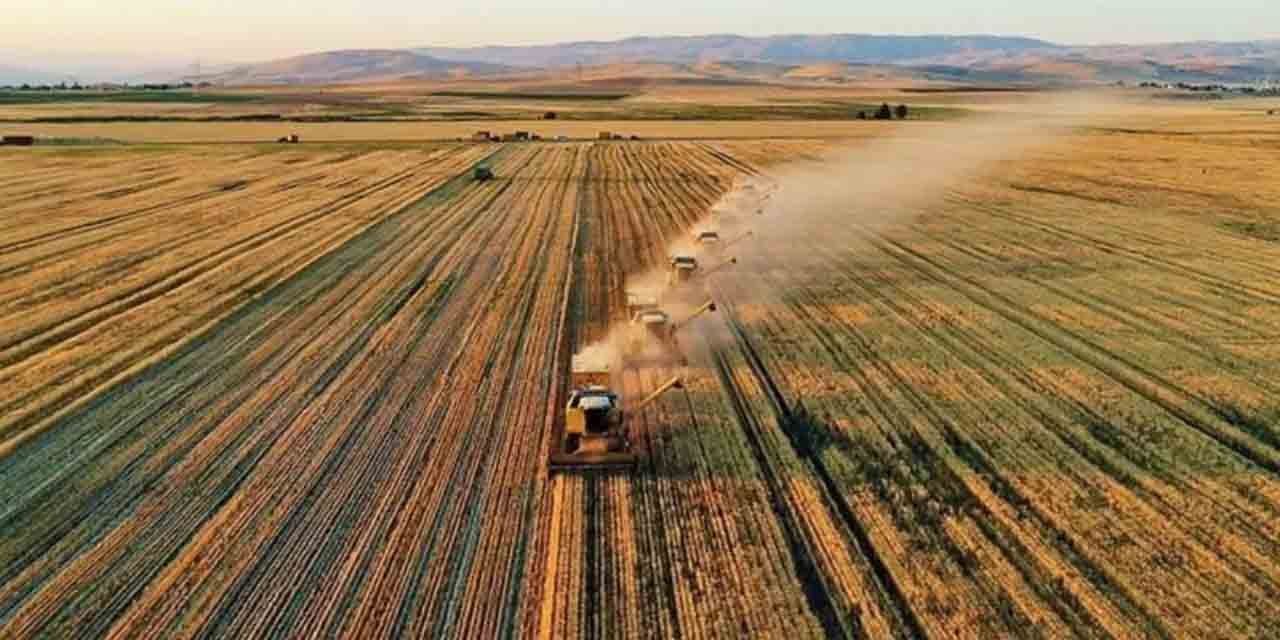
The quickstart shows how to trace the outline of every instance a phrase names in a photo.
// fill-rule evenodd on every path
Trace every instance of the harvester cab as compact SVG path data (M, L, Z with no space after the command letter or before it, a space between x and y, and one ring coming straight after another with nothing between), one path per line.
M670 260L670 264L668 276L668 285L675 285L687 282L693 279L698 272L699 267L697 259L692 256L680 255L682 256L673 256Z
M553 471L589 471L633 468L637 460L626 426L625 415L618 394L599 382L610 377L608 367L592 366L575 359L571 379L572 389L569 395L557 444L550 457L549 468ZM630 410L638 414L669 390L683 388L682 380L676 376L660 387Z
M491 180L494 178L494 173L487 165L481 165L474 168L473 175L473 180L480 182Z

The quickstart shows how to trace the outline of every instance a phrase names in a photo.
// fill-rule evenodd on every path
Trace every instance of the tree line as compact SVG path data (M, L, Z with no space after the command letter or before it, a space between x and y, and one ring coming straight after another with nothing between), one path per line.
M895 118L901 120L907 119L909 115L909 108L904 104L900 104L895 107L891 107L888 103L883 103L876 111L869 115L866 111L859 111L857 114L857 119L862 120L872 119L877 120L891 120Z

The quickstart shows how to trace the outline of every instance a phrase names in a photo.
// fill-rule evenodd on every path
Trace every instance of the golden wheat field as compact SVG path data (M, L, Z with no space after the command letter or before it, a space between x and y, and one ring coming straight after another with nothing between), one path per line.
M992 141L947 135L964 124L726 123L706 140L502 144L150 145L0 150L0 439L0 637L1066 638L1269 638L1280 632L1280 124L1217 108L1186 108L1152 124L1060 128L1009 153L956 160ZM566 398L570 357L626 321L626 288L707 227L756 234L730 251L738 262L706 278L704 293L719 306L684 337L690 364L628 371L619 382L626 403L679 372L686 388L629 417L641 461L631 473L549 474L546 463ZM267 124L152 124L146 139L259 138ZM379 122L316 137L363 139ZM835 141L819 126L864 127ZM493 168L495 180L470 179L479 164Z

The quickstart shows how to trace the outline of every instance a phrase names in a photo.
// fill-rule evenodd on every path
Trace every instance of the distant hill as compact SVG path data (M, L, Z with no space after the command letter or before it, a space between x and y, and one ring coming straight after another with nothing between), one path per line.
M1228 43L1201 42L1152 45L1066 46L1029 38L993 36L887 36L846 34L838 35L640 37L608 42L579 42L535 46L456 48L427 47L408 50L353 50L325 52L242 66L200 78L231 85L347 83L484 77L513 79L561 75L564 69L582 67L592 71L590 82L619 84L663 81L728 83L749 82L852 83L910 81L973 84L1020 84L1053 85L1146 80L1197 83L1243 83L1280 79L1280 41Z
M220 73L201 77L204 79L226 84L294 84L337 83L424 79L442 79L495 74L510 70L505 65L482 62L468 62L444 60L407 50L342 50L298 56L262 63L242 66Z
M1171 82L1217 82L1238 83L1280 78L1280 41L1175 43L1151 45L1067 46L1030 38L995 36L908 36L841 34L758 37L727 35L676 37L640 37L608 42L578 42L540 46L455 48L425 47L413 51L444 60L488 62L513 67L540 68L646 62L686 64L705 70L714 65L748 78L763 79L782 76L792 80L853 81L866 77L870 67L892 65L928 78L953 81L1059 83L1159 80ZM776 67L806 67L782 71Z
M1054 78L1064 81L1102 82L1151 80L1169 82L1208 83L1244 83L1280 79L1280 40L1235 43L1205 42L1146 45L1116 45L1081 47L1063 47L1015 52L979 52L957 53L916 61L915 64L947 69L1023 78Z
M416 48L415 52L445 60L486 62L516 67L554 67L580 64L593 65L642 61L686 63L745 61L782 64L798 64L835 61L867 63L893 63L962 53L985 52L1013 52L1056 47L1050 43L1032 38L988 36L895 36L848 34L831 35L795 35L760 37L729 35L662 37L639 37L607 42L580 42L535 46L456 48L430 47Z

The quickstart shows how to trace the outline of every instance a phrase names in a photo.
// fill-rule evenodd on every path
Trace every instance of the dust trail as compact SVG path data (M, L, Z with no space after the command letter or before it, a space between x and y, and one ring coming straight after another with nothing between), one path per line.
M715 206L706 227L716 227L725 236L750 228L754 236L729 250L740 262L735 268L714 278L715 289L728 301L741 306L778 303L788 290L808 286L820 286L831 279L830 256L860 251L865 242L862 230L904 227L959 188L986 175L998 166L1060 139L1083 126L1099 126L1113 121L1127 111L1116 96L1103 93L1072 93L1041 97L1016 112L989 113L959 121L902 126L891 136L832 152L819 161L790 164L764 177L746 180ZM716 325L704 322L699 328L710 329Z
M744 178L712 208L710 216L668 247L667 255L695 255L704 269L733 256L739 264L676 292L668 288L665 266L627 278L626 291L661 299L663 308L678 320L713 291L740 308L779 303L788 289L819 285L829 278L830 255L859 251L865 241L860 229L904 226L959 187L991 170L996 163L1014 160L1032 150L1059 139L1080 127L1106 124L1126 111L1117 96L1100 93L1055 94L1033 100L1013 111L994 112L956 121L907 124L887 136L830 152L819 160L785 165L766 176ZM725 324L706 315L683 329L682 333L705 335L713 345L729 338ZM753 234L717 255L694 242L698 231L716 230L726 244L750 230ZM587 349L606 350L616 357L626 324L612 326L609 337Z

